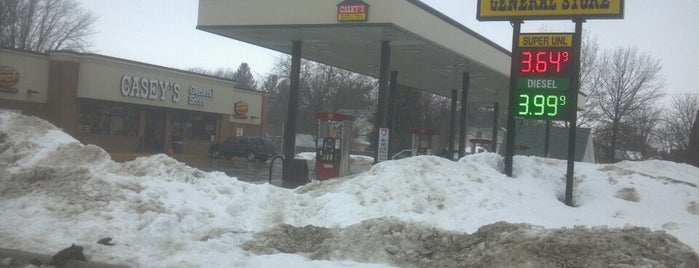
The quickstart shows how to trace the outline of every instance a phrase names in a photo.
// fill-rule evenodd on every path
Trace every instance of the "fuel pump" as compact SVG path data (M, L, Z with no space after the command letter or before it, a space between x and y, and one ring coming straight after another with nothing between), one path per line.
M319 113L315 115L318 120L318 133L316 141L316 179L322 180L350 175L349 160L349 154L351 142L351 136L352 124L355 119L355 116L335 113Z
M433 136L438 134L438 130L428 129L412 129L412 143L413 155L433 155L432 146L433 140Z

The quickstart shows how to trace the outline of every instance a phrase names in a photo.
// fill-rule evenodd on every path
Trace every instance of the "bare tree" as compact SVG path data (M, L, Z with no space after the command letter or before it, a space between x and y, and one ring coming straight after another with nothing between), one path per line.
M394 100L393 123L390 145L393 151L389 153L394 153L406 148L410 148L412 142L411 137L411 130L415 128L427 128L432 126L426 125L425 118L428 113L429 107L424 105L429 98L428 94L415 88L398 86L396 96L391 96ZM378 133L372 133L372 147L375 147L376 141L374 137L378 137Z
M376 87L375 79L334 67L302 59L301 69L298 118L303 120L298 120L297 132L302 133L315 133L318 121L309 119L313 118L317 112L337 112L343 109L360 110L368 110L371 104L371 93ZM271 125L282 125L286 117L288 101L288 80L290 57L281 57L276 60L275 67L264 79L262 85L269 94L268 102L270 110L269 121Z
M281 136L283 132L283 123L286 119L286 112L288 111L289 89L288 79L285 77L275 73L270 73L262 79L261 90L268 93L266 111L268 122L268 132L275 136Z
M234 80L234 75L236 71L231 68L225 67L219 67L218 69L214 70L207 69L202 67L194 67L186 69L187 71L206 75L221 78L230 80Z
M92 26L97 18L90 12L81 9L79 3L73 0L1 0L0 5L0 46L36 52L41 52L64 49L81 51L85 51L89 44L87 39L92 32Z
M586 96L589 96L598 89L601 83L601 74L599 66L599 56L600 52L598 43L596 38L585 31L583 37L581 51L580 76L580 87L579 91ZM586 102L586 108L578 112L578 118L577 125L580 127L592 127L594 123L599 120L599 114L597 104L591 97Z
M641 159L652 159L658 157L658 152L653 143L657 138L658 133L661 120L661 109L651 105L642 108L632 113L626 123L627 129L621 132L622 136L619 143L624 146L618 146L625 151L638 153Z
M620 134L622 123L629 122L632 116L639 113L644 109L653 105L662 96L661 89L665 83L661 75L661 65L659 61L653 58L649 54L641 53L635 48L620 48L604 52L603 60L599 70L603 74L599 76L600 86L591 93L591 96L597 103L601 118L602 128L607 128L610 132L609 141L603 141L608 148L607 153L607 161L615 162L615 156L621 136Z
M617 127L617 139L616 152L614 156L616 161L625 160L640 160L653 159L659 156L655 141L657 140L661 118L661 110L652 106L645 109L638 110L619 123ZM610 155L610 150L609 141L612 141L613 129L613 124L599 124L595 130L595 143L603 146L597 146L596 150L598 155Z
M692 129L692 125L695 120L696 113L699 109L699 95L693 94L684 94L680 95L676 95L672 97L670 106L663 119L663 126L661 132L661 136L657 141L662 144L665 150L670 152L671 160L686 162L689 160L688 157L690 141L690 134Z

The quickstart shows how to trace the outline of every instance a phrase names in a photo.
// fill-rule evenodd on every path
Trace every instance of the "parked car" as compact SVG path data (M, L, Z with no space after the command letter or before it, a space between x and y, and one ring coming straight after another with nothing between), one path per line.
M253 162L257 160L264 162L276 154L275 145L274 141L268 138L253 136L238 136L234 137L231 137L218 144L211 145L208 151L211 158L219 158L222 156L229 161L233 156L246 157L248 161Z
M405 149L395 154L391 157L392 160L396 160L406 158L411 157L416 155L416 150L412 149Z

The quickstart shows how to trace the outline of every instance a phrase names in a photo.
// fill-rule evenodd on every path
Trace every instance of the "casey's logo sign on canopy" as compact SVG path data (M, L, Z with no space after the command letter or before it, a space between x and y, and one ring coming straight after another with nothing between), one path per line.
M368 13L369 5L361 0L346 0L337 5L337 21L366 21Z

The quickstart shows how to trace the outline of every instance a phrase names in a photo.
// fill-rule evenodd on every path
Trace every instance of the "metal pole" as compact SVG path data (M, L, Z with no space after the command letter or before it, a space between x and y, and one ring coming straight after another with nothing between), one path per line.
M456 125L455 127L456 121L456 108L457 104L458 92L457 90L452 90L451 99L450 122L449 134L448 139L448 158L452 160L454 160L453 151L455 143L455 135Z
M391 51L389 46L390 42L388 41L381 41L381 56L379 70L379 83L378 102L375 128L377 129L387 127L386 112L386 104L388 83L389 77L390 55ZM375 159L374 164L378 163L379 149L379 142L377 141L375 153ZM376 133L378 134L378 130Z
M290 74L289 78L290 82L289 96L287 117L285 126L284 137L284 162L282 172L282 179L285 180L291 179L289 166L295 156L295 137L297 121L298 104L300 83L300 73L301 63L302 45L302 41L292 41L292 58Z
M386 114L387 120L387 128L392 130L394 123L393 115L395 110L395 100L397 93L397 87L398 71L390 71L390 82L389 93L387 99L387 110ZM390 141L393 140L393 132L389 132L389 156L393 154L394 151L391 145Z
M492 142L491 147L491 152L496 153L497 153L498 132L499 128L498 126L499 120L498 122L499 110L499 103L495 102L493 108L493 119L492 134L491 138Z
M469 72L464 72L462 78L462 88L460 119L459 134L459 157L462 158L465 154L466 137L467 117L467 101L468 93L470 82L470 76Z
M515 133L516 123L515 115L517 111L516 102L516 77L515 75L518 71L519 66L518 61L519 50L518 45L522 21L511 21L513 29L512 50L510 80L510 86L508 112L507 131L507 135L505 151L505 174L511 178L513 174L513 161L515 141Z
M549 157L550 145L550 139L551 121L547 119L545 127L544 148L544 153L543 157Z
M574 64L573 66L571 84L571 89L569 92L570 105L573 107L570 111L570 123L568 143L568 156L566 182L566 190L565 203L569 206L573 206L574 163L576 150L577 112L577 106L578 94L580 83L580 66L582 35L582 26L585 21L582 19L575 19L575 32L573 36L573 48L574 54L572 59Z

